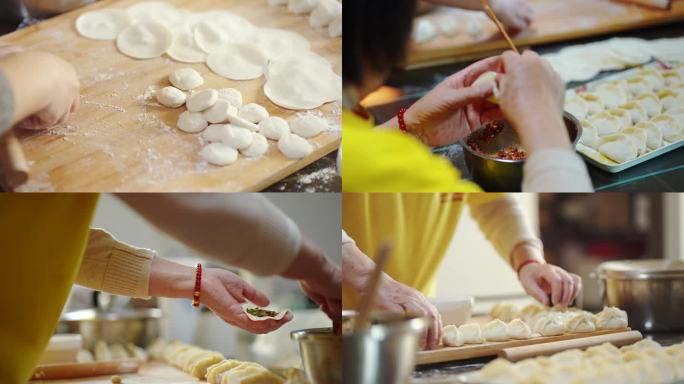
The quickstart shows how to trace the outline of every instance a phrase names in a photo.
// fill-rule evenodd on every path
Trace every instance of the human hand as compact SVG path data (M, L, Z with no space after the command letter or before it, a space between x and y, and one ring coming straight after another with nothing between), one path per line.
M557 305L565 307L571 304L581 290L582 286L582 282L580 276L566 271L558 266L542 263L531 263L522 267L519 273L520 282L527 293L546 306ZM551 299L549 303L549 293Z
M500 55L474 63L449 77L407 109L405 116L405 121L409 131L418 137L426 144L432 146L442 146L451 144L466 136L485 122L500 116L499 107L486 100L493 92L491 85L470 86L482 74L489 71L502 72L503 67Z
M515 34L525 29L532 23L533 17L533 10L526 0L490 0L490 6L497 17L507 30Z
M22 52L25 50L22 46L10 44L5 42L0 41L0 58L15 53Z

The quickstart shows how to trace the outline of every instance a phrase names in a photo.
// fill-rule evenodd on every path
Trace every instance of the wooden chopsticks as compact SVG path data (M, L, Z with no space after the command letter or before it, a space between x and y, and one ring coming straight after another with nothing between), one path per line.
M375 262L376 264L370 280L368 284L365 288L366 292L361 301L354 324L354 332L357 333L363 332L367 327L368 320L377 292L382 275L382 272L387 262L391 249L390 242L386 241L380 245Z
M519 54L519 52L512 40L499 20L491 8L488 0L481 0L481 4L485 11L492 20L494 22L508 44L512 51Z

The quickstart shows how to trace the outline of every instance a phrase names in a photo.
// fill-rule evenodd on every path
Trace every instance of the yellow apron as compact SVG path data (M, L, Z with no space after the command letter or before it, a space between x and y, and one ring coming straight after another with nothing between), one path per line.
M0 194L0 249L4 270L0 283L3 310L0 319L0 384L26 383L56 327L61 312L77 274L88 237L89 226L97 204L98 194L6 194Z

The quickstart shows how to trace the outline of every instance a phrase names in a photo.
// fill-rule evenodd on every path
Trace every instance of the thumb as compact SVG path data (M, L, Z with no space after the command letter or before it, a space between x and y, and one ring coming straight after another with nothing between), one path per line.
M538 301L548 307L550 304L548 301L548 296L541 287L540 287L535 279L529 276L521 277L521 283L524 287L525 291Z

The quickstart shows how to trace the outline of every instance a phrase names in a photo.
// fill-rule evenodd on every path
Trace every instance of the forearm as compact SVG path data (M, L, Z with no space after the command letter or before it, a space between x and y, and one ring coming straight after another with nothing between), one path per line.
M523 192L593 192L593 186L586 165L579 155L573 151L566 149L548 149L529 155L524 165L522 189Z
M366 287L367 282L375 267L375 263L366 255L353 243L347 243L342 245L342 280L343 286L349 287L358 292L362 292Z
M520 133L521 143L528 153L531 155L536 152L548 149L560 149L571 150L571 146L569 137L562 116L552 113L542 113L532 112L517 129Z
M196 271L195 267L188 266L180 264L158 257L152 261L151 272L149 278L149 295L157 297L180 298L192 298L194 288Z

